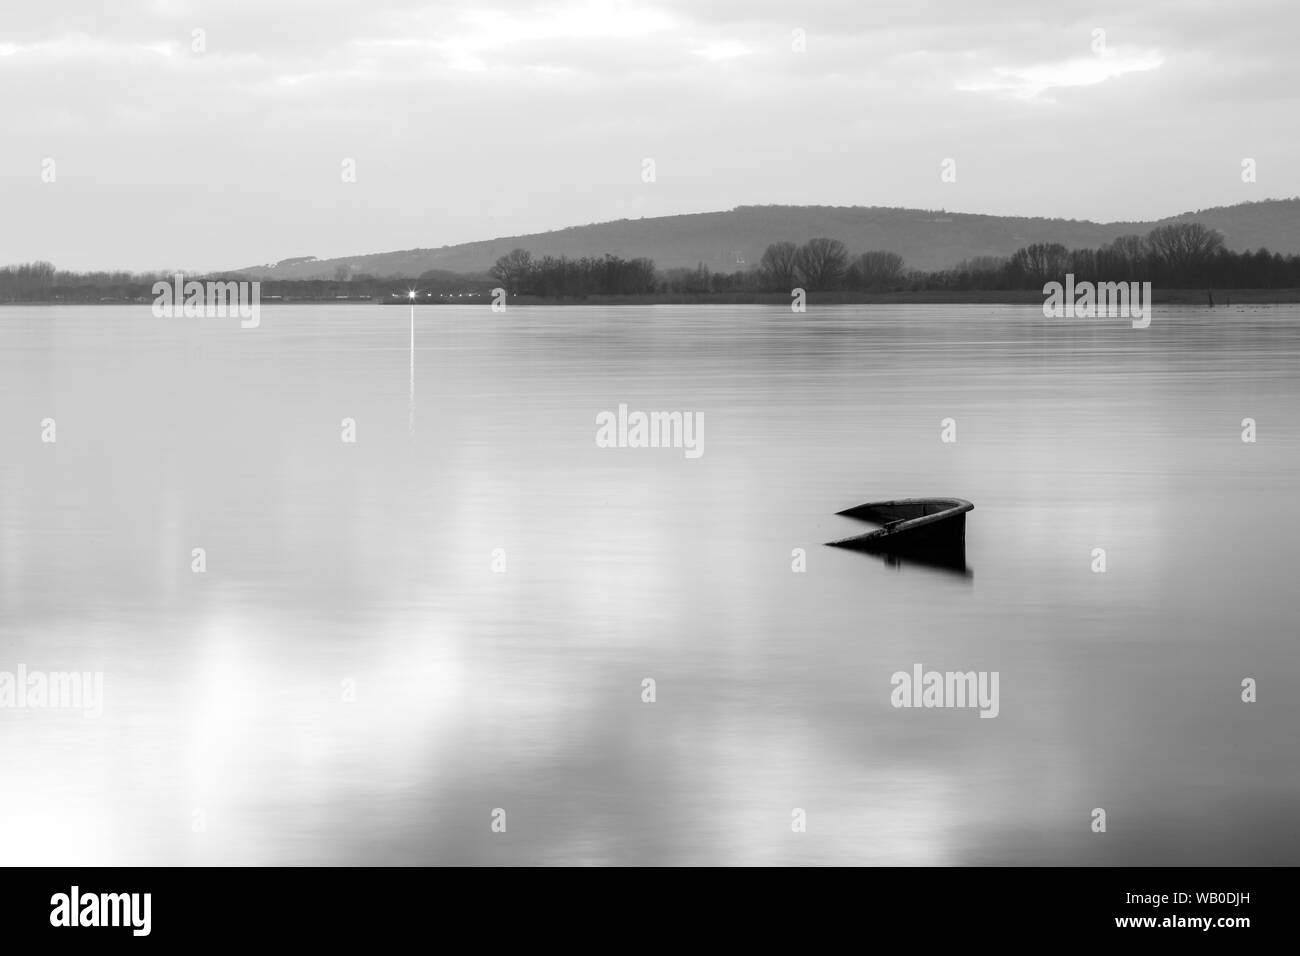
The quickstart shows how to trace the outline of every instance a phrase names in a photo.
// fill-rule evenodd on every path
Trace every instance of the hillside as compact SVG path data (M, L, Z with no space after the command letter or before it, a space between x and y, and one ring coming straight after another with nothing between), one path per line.
M909 268L928 270L944 268L975 256L1005 256L1032 242L1059 242L1071 248L1096 247L1124 234L1143 234L1161 223L1195 220L1223 232L1228 249L1239 251L1263 247L1282 253L1300 253L1300 199L1261 201L1189 212L1153 222L1098 223L1074 220L1009 217L876 207L744 206L728 211L601 223L530 235L501 238L432 249L419 249L328 259L301 257L242 270L248 277L288 279L335 278L342 269L379 276L416 276L433 269L456 273L482 273L500 256L519 246L535 254L573 257L604 254L652 258L661 270L704 264L714 271L735 271L756 263L769 242L784 240L802 242L819 235L842 240L852 253L880 248L901 254Z

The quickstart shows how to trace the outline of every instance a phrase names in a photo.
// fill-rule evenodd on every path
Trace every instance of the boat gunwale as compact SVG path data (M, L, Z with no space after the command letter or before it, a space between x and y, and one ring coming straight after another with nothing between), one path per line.
M828 546L857 545L882 541L935 523L962 515L973 510L974 504L965 499L945 497L911 498L869 502L836 513L847 517L853 512L866 508L880 508L912 505L945 504L949 506L940 511L911 518L899 519L873 531L828 542Z

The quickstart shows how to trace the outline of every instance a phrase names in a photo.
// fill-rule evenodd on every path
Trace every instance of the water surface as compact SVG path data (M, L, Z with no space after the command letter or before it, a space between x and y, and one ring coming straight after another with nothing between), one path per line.
M67 864L796 864L1239 864L1300 862L1300 697L1296 573L1300 560L1300 320L1295 307L1160 308L1146 331L1119 320L1046 320L1035 306L819 307L802 316L767 307L419 308L412 356L409 311L386 306L267 306L255 331L221 319L155 319L144 306L0 310L0 667L104 672L104 713L0 709L0 862ZM833 512L872 499L929 495L969 498L967 575L821 547L861 527ZM1000 672L1000 716L890 706L890 675L918 663L929 669ZM704 451L596 448L595 417L618 407L703 413ZM1244 677L1259 680L1259 702L1240 701ZM1107 833L1089 831L1095 807L1108 812ZM1240 440L1245 417L1257 421L1258 442ZM807 833L791 832L793 809L807 812ZM207 573L190 571L196 547L206 549ZM57 422L57 442L40 441L44 418ZM957 442L940 441L943 419L955 419ZM493 809L506 810L507 832L491 832ZM357 442L341 442L342 419L355 420ZM793 549L806 550L807 573L792 572ZM1106 573L1093 573L1093 548L1106 549ZM643 679L656 681L656 702L642 702Z

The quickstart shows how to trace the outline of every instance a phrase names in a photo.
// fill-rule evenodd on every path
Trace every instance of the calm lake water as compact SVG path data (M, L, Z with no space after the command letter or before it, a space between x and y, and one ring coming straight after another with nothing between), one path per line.
M0 309L0 670L103 672L103 711L0 708L0 863L97 864L1300 864L1300 588L1300 318L1296 307L1160 308L1145 331L1122 320L1046 320L1037 306L819 307L802 316L767 307L418 308L413 383L407 308L265 306L257 330L223 319L157 319L143 306ZM821 546L865 527L833 513L868 500L931 495L969 498L967 575ZM999 672L1000 713L891 707L892 673L925 669ZM704 451L596 447L596 416L619 407L702 412ZM1258 680L1258 702L1242 702L1242 679ZM1094 807L1107 811L1106 833L1091 833ZM955 419L956 443L940 441L942 419ZM1242 419L1257 421L1258 441L1242 442ZM356 421L356 443L341 441L343 418ZM206 572L192 572L193 548L205 548ZM806 812L807 832L792 832L794 809Z

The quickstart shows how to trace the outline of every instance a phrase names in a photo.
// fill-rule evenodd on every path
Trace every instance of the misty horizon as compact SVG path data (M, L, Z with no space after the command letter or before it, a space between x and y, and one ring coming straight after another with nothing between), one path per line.
M418 250L440 250L468 244L484 242L500 242L517 239L521 240L588 226L603 225L615 222L723 214L743 208L762 207L858 209L882 209L894 211L935 213L1002 218L1018 218L1048 221L1092 222L1098 225L1121 225L1148 226L1155 222L1197 214L1211 209L1228 208L1223 206L1198 207L1172 212L1150 219L1123 218L1104 220L1048 215L1036 215L952 209L941 207L929 208L857 204L845 205L811 204L742 203L727 209L711 209L657 216L645 216L585 223L571 223L533 232L478 237L435 245L415 246L408 250L390 248L338 253L330 256L320 256L305 252L297 252L263 263L246 263L242 265L220 267L228 272L260 265L272 265L286 260L307 257L323 261L341 260L391 252ZM1298 195L1290 196L1265 197L1234 204L1281 202L1300 199Z
M305 252L296 252L263 262L211 267L173 263L159 266L143 267L101 265L69 270L61 263L52 263L58 270L83 273L127 273L143 276L173 274L179 272L187 274L224 274L303 261L329 262L416 251L441 251L470 245L520 242L574 230L638 221L677 219L699 216L717 216L748 209L821 209L908 212L1006 219L1020 219L1049 223L1059 222L1105 226L1130 226L1143 231L1158 223L1181 219L1219 210L1300 200L1300 196L1278 196L1245 201L1228 206L1200 207L1184 210L1148 220L1125 219L1105 220L1068 218L1060 216L1018 216L996 213L963 211L954 209L856 205L844 206L745 203L728 209L710 210L653 217L647 216L589 223L576 223L532 233L480 237L459 242L409 247L404 249L386 248L323 256ZM49 260L21 259L0 263L0 268ZM486 263L481 271L485 273L489 267ZM1268 247L1272 251L1290 252ZM593 250L592 254L600 254L601 250Z

